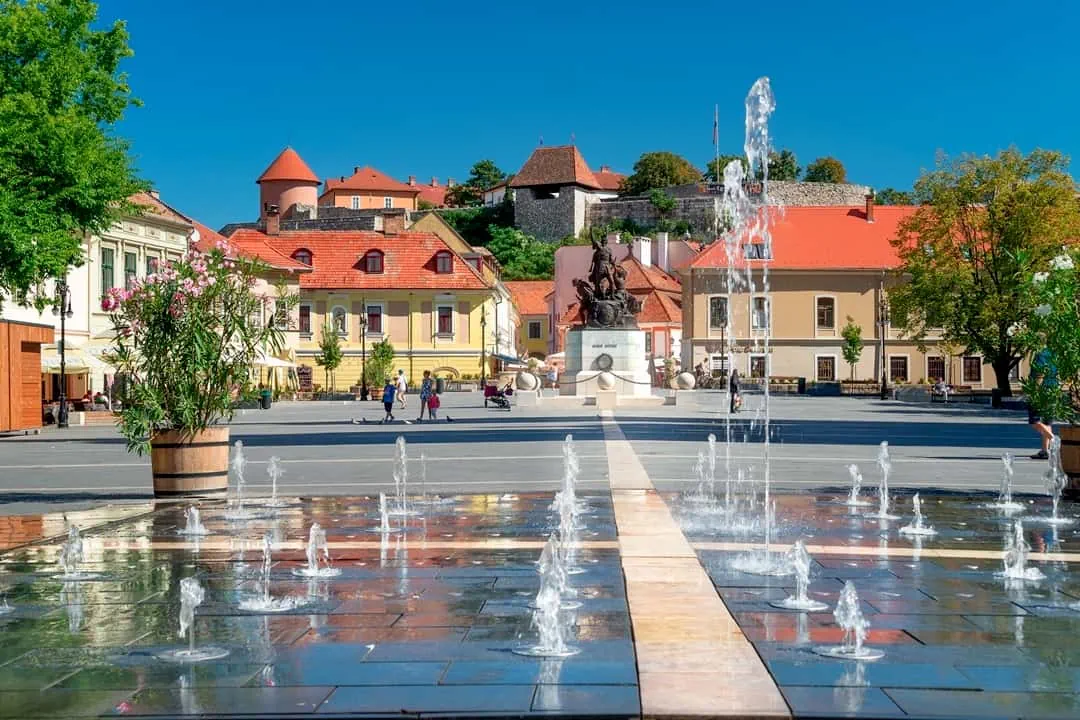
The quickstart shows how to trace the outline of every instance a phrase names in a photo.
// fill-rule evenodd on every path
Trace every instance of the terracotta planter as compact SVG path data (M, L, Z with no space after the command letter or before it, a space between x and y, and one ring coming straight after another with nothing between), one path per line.
M228 488L229 444L229 427L216 427L195 433L168 431L157 434L151 442L151 459L155 497L177 497L192 496L211 497L224 495Z
M1068 425L1063 425L1058 427L1058 433L1061 439L1061 455L1062 467L1068 477L1065 493L1075 500L1080 494L1080 426Z

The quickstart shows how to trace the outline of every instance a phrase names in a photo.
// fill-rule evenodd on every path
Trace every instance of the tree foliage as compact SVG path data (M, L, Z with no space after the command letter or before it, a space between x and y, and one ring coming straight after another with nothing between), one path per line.
M1014 329L1035 311L1034 301L1024 282L1046 264L1080 233L1080 210L1076 201L1076 186L1068 172L1068 160L1056 151L1036 150L1026 156L1013 148L993 157L965 156L951 162L942 160L934 171L924 174L915 185L915 198L920 207L901 223L893 243L901 259L899 285L890 292L893 322L922 345L931 331L941 331L946 339L964 347L967 353L980 355L994 367L998 389L1009 396L1009 371L1020 358L1035 349Z
M842 328L841 335L843 340L843 344L841 349L844 360L849 364L850 370L850 379L855 381L855 367L861 356L864 346L862 338L862 328L854 322L852 318L848 315L846 325Z
M97 6L89 0L0 0L0 291L11 293L20 301L33 301L41 307L51 299L35 293L45 279L65 276L68 266L82 264L83 234L105 231L122 210L131 210L126 200L143 185L134 177L127 143L112 134L127 108L136 103L130 93L125 74L118 71L122 60L132 55L123 21L97 30Z
M845 166L837 159L829 156L816 159L807 166L804 175L804 181L809 182L838 183L845 183L847 179Z
M724 170L731 161L738 161L743 165L744 173L748 172L748 162L745 156L741 155L727 154L723 154L718 157L714 157L707 162L704 177L711 182L723 182Z
M915 204L914 193L907 191L902 191L889 187L875 191L875 202L880 205L911 205Z
M338 333L331 323L327 322L323 327L319 344L319 351L314 358L317 365L323 367L328 391L332 392L336 387L336 370L343 361L343 352Z
M389 340L384 339L371 345L365 365L366 383L370 386L381 387L390 376L395 355L394 349Z
M492 238L490 231L490 227L514 227L514 205L508 194L502 202L494 206L466 208L459 208L440 211L441 217L449 223L471 246L487 246Z
M687 160L679 155L665 151L643 153L633 166L633 173L622 181L620 192L626 195L638 195L647 193L653 189L661 189L669 186L699 182L703 174Z
M471 169L469 177L464 184L455 185L447 191L446 198L447 203L454 207L466 207L476 205L481 202L484 191L504 181L508 176L490 159L486 159L475 162Z
M502 266L502 279L507 280L534 280L549 279L553 278L554 262L554 255L557 245L553 243L545 243L515 228L500 227L492 226L489 231L492 238L487 247Z
M783 149L779 151L771 151L769 155L768 167L770 180L794 181L798 179L801 169L797 163L797 158L791 150ZM712 182L723 182L724 169L732 161L737 160L741 162L745 173L749 173L749 164L745 156L724 154L710 160L706 165L705 178ZM756 174L760 180L760 170Z

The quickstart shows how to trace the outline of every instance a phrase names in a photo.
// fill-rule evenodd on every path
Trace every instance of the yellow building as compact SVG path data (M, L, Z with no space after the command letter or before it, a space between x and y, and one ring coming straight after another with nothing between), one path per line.
M509 290L517 311L521 318L521 324L518 345L524 355L541 360L545 359L550 345L552 325L548 310L549 302L547 296L554 290L554 281L509 281L505 283Z
M263 257L259 247L267 247L278 256L294 261L311 270L299 274L300 301L286 335L297 364L301 387L325 387L325 373L314 363L324 331L338 334L345 359L337 370L333 388L340 391L361 384L362 368L374 344L387 339L395 350L392 372L403 369L412 386L419 382L425 369L447 377L480 376L482 355L488 364L485 374L490 374L498 355L495 343L494 284L438 236L427 232L382 233L367 231L281 231L272 235L256 229L240 228L228 238L244 250Z

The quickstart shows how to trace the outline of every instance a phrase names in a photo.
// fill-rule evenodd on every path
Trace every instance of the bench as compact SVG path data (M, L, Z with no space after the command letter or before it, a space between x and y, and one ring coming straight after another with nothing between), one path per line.
M944 392L940 392L932 388L930 392L930 402L935 402L940 401L945 403L949 402L949 398L958 399L962 398L969 402L974 402L975 398L975 394L973 388L968 385L959 385L952 387Z

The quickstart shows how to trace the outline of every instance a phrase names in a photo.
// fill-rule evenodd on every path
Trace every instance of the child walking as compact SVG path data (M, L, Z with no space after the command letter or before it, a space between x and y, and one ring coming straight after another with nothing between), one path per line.
M385 416L382 423L392 422L394 419L392 412L394 404L394 399L396 390L396 386L388 376L385 381L382 398L385 411Z
M438 409L441 403L438 395L433 392L427 402L428 414L430 420L437 423L438 417Z

